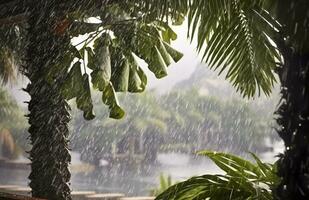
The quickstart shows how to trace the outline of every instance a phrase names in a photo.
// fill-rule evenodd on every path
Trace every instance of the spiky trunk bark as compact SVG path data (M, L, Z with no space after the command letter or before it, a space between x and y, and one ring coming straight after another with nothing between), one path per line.
M278 174L282 179L282 180L276 191L277 198L287 200L295 199L299 200L304 199L309 199L309 55L304 55L294 52L292 48L288 48L283 41L278 44L284 58L284 64L278 73L282 84L281 89L282 100L279 108L277 112L278 115L277 122L280 126L278 132L279 136L283 139L286 148L284 153L279 160L278 167Z
M64 78L61 72L53 78L52 82L46 80L45 77L50 68L58 65L71 40L64 34L60 35L55 32L57 23L64 17L61 9L57 8L59 1L47 0L36 0L29 6L30 10L28 34L29 42L27 48L27 62L25 72L30 81L26 89L31 97L28 107L29 111L29 122L30 126L29 130L32 147L30 152L31 170L29 177L32 190L32 196L54 200L70 200L70 189L68 185L70 178L70 172L68 168L71 159L68 148L68 142L67 138L69 133L68 127L68 123L70 119L69 111L69 106L60 93L60 85Z

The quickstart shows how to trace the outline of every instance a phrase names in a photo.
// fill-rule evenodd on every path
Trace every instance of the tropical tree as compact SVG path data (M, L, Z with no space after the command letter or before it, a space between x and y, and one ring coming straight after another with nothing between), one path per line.
M68 145L69 130L67 125L70 119L69 112L70 108L66 100L76 98L77 107L84 112L84 119L94 119L90 88L90 75L93 87L102 92L102 101L110 108L110 118L121 118L125 112L120 108L115 92L142 92L145 88L147 81L145 74L136 61L135 55L148 62L148 67L159 79L167 74L166 67L174 61L178 61L182 55L167 44L177 36L162 17L161 13L148 13L148 4L139 2L113 1L90 3L70 1L64 3L60 1L38 1L34 0L27 3L12 2L1 12L3 37L11 39L1 45L1 49L10 53L2 53L2 59L6 61L3 69L16 63L8 61L17 60L21 65L21 70L30 82L25 89L31 97L29 104L29 130L32 147L30 152L31 166L32 171L29 177L33 196L51 199L71 199L69 186L70 174L68 167L70 160ZM88 33L87 39L80 45L72 46L71 39L76 36ZM181 10L169 14L177 24L182 19ZM100 23L86 23L90 17L100 18ZM17 12L27 13L16 20L13 14L21 14Z

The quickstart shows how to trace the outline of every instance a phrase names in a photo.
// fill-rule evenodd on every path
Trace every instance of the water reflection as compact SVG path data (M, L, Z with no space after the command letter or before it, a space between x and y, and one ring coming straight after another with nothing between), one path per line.
M72 178L71 185L73 190L89 190L99 192L121 192L130 195L148 195L151 189L157 186L159 177L161 173L171 176L174 181L182 180L195 175L199 175L207 173L220 173L220 170L210 161L205 158L199 157L200 158L193 157L187 154L175 153L165 153L163 154L159 154L157 163L152 165L145 165L134 168L125 168L117 166L113 166L112 168L101 167L91 171L85 172L76 172L76 169L72 171ZM0 184L21 185L26 186L28 182L27 177L29 173L29 169L16 169L0 168ZM282 143L275 143L273 151L266 152L261 155L264 160L271 162L275 160L275 155L282 150ZM72 166L82 166L84 163L80 161L78 153L72 152Z

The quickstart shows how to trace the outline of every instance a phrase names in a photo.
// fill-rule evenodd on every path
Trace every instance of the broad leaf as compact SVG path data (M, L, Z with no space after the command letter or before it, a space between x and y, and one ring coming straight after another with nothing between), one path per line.
M271 174L273 166L271 165L267 165L261 161L253 154L252 154L258 163L257 165L241 158L230 154L207 151L203 151L199 153L207 156L211 159L222 169L227 173L224 175L205 175L194 177L174 185L170 187L156 198L156 200L203 200L207 199L212 200L220 200L224 199L239 200L245 199L256 200L272 200L273 198L271 190L277 183L277 177L275 174ZM255 180L251 179L255 176Z
M94 118L95 116L93 112L93 104L92 104L90 88L89 83L89 77L86 73L82 76L83 80L82 84L82 90L80 91L79 92L76 98L76 100L77 108L83 111L84 113L83 115L86 120L90 120Z
M123 117L125 113L124 112L119 105L116 95L116 94L111 83L109 83L109 84L105 89L103 92L102 96L102 100L104 104L108 105L110 110L110 117L112 118L119 119Z

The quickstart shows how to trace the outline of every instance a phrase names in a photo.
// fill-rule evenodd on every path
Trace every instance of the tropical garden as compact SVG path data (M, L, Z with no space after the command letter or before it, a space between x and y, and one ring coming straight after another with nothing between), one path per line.
M5 82L15 67L31 81L25 89L31 97L28 107L29 112L28 117L30 138L32 146L30 154L32 172L29 177L33 196L51 199L71 199L69 186L70 174L68 167L70 156L68 148L70 109L67 100L76 98L76 107L83 111L83 116L87 121L95 118L90 86L101 92L103 102L109 109L109 116L113 118L122 118L125 110L120 106L116 92L127 92L134 93L144 91L147 83L147 77L137 61L137 57L144 60L158 79L167 75L167 68L172 61L178 62L183 55L171 47L170 41L176 39L177 35L173 31L171 24L178 25L188 21L188 38L195 41L203 62L224 75L244 98L250 98L263 93L269 95L275 82L279 81L281 85L281 98L276 115L278 127L276 131L283 140L286 148L275 167L266 165L256 158L257 165L252 165L234 157L222 158L207 152L201 152L215 161L217 165L226 161L233 170L224 169L228 174L223 177L218 176L193 179L193 184L186 188L187 182L182 183L184 187L177 185L157 199L221 199L213 188L224 188L227 184L231 189L224 194L229 194L231 199L261 199L260 194L267 199L307 199L309 195L308 182L309 159L308 152L308 75L308 2L304 0L210 0L124 1L46 1L32 0L20 2L21 1L1 1L0 30L1 46L1 74ZM86 39L79 44L73 45L70 39L86 33ZM264 195L266 185L275 184L270 195ZM271 174L269 170L278 176L278 180L270 181ZM240 192L244 189L250 188L251 193ZM90 20L93 16L99 21L94 23Z

